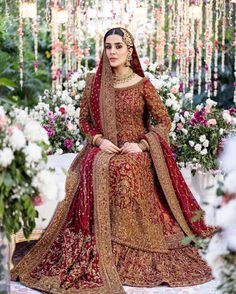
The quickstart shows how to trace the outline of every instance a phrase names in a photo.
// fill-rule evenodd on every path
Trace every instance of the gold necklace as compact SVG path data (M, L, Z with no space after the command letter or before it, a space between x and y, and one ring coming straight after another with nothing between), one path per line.
M135 74L131 68L129 68L127 73L125 75L119 76L113 74L113 80L115 84L125 83L126 82L132 79L135 75Z

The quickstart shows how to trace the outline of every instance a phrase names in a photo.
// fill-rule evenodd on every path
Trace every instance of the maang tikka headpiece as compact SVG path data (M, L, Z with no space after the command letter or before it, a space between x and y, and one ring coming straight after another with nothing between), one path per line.
M122 38L125 43L128 47L133 47L134 45L134 40L131 34L126 30L122 28L119 29L123 32L124 36Z

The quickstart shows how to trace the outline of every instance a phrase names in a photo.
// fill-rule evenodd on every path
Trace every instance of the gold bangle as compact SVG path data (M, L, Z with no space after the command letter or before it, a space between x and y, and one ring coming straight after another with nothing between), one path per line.
M102 142L98 139L101 139L102 138L102 134L97 134L93 137L92 144L92 145L97 146L99 146L97 144Z
M144 139L141 139L140 143L141 141L145 146L147 151L149 151L150 150L148 142Z
M141 150L144 151L146 150L146 147L144 143L143 142L139 142L138 145Z

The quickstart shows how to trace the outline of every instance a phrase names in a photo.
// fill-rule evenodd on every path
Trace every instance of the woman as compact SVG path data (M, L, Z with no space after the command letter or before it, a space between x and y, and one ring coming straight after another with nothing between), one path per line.
M204 237L212 234L213 230L206 227L202 219L194 222L192 218L200 208L188 188L172 156L168 143L168 134L171 124L168 114L157 92L148 79L144 77L131 34L123 28L116 28L108 31L104 38L104 51L96 74L88 76L81 103L80 127L88 142L72 163L67 179L66 198L59 206L45 234L33 248L12 271L12 279L18 279L28 286L51 293L96 293L107 294L124 293L122 284L133 286L153 287L164 283L172 287L192 285L203 283L211 279L210 270L193 246L183 246L180 241L186 236L199 235ZM149 122L150 114L159 123L154 127L150 127Z

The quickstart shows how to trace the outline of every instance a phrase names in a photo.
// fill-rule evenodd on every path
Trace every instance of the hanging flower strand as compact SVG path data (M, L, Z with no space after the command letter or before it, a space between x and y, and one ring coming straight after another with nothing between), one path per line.
M23 49L23 38L24 34L23 29L23 1L21 0L19 0L19 24L18 28L19 40L19 62L20 80L20 86L22 90L23 84L23 76L24 66Z

